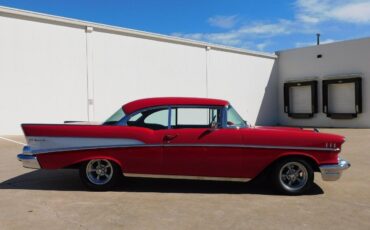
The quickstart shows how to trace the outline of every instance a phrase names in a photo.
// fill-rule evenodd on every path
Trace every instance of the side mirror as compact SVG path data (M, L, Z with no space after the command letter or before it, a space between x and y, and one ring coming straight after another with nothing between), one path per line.
M227 121L227 125L229 126L233 126L235 124L233 122L229 121Z

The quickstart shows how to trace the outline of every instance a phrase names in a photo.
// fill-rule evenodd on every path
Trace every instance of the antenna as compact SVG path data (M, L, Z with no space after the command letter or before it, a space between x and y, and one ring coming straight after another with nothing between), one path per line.
M317 40L317 45L320 45L320 33L318 33L316 34Z

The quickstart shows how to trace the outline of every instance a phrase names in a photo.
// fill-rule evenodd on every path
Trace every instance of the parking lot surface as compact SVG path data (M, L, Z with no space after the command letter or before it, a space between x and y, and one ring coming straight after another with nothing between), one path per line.
M340 180L335 182L323 182L319 173L315 173L315 187L309 194L300 196L283 196L274 194L270 187L260 182L256 183L217 182L147 179L131 179L122 184L117 190L109 192L89 192L81 185L77 170L32 170L23 168L16 158L16 154L20 153L23 145L0 138L0 229L347 229L370 229L370 129L323 129L319 131L341 134L347 137L341 155L353 165L345 172ZM2 136L9 139L24 143L24 138L20 136Z

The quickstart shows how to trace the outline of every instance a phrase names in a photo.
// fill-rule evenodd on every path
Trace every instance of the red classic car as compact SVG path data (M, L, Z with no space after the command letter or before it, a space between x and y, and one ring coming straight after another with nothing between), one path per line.
M89 188L96 190L106 190L115 186L121 177L143 177L243 181L251 180L263 172L267 172L271 181L277 190L286 194L301 194L312 187L315 172L321 172L323 180L333 181L339 179L342 171L350 167L348 162L338 157L344 137L332 134L320 133L316 130L304 130L300 128L272 127L253 127L248 125L227 101L215 99L197 98L169 98L153 98L137 100L124 105L102 124L81 123L55 124L21 124L28 144L18 156L24 167L48 169L79 168L82 181Z

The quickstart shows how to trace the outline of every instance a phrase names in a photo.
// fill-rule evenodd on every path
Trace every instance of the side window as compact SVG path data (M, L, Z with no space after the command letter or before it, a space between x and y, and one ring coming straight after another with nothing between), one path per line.
M168 120L169 112L167 108L163 108L159 109L153 109L144 111L133 116L127 121L127 125L130 126L143 127L155 130L166 129L168 128Z
M141 113L137 113L136 115L132 116L129 120L129 122L135 122L139 120L139 118L140 118L144 115Z
M174 108L171 112L171 127L176 128L207 128L211 127L213 121L219 125L221 121L221 110L217 108Z
M144 124L154 124L161 125L165 127L169 126L168 125L168 109L164 109L162 110L156 111L147 116L144 120Z
M203 108L178 108L177 111L177 125L209 125L209 120L208 107L207 109Z
M246 126L246 123L236 111L233 107L229 106L227 109L227 126L237 126L242 127Z

